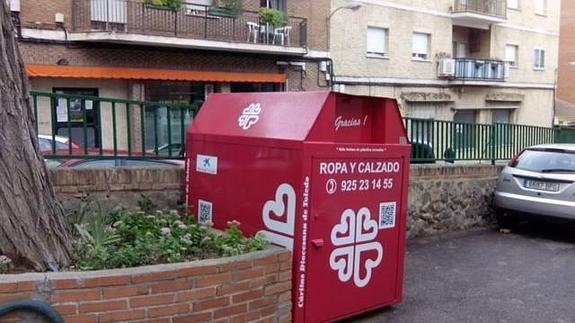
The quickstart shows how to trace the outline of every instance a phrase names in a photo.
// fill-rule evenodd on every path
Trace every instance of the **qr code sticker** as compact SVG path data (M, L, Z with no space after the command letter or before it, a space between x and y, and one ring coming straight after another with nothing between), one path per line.
M379 229L387 229L395 227L396 217L396 210L397 202L388 202L384 203L379 203Z
M199 200L198 211L199 216L198 218L198 222L203 225L208 225L213 224L212 203L207 201Z

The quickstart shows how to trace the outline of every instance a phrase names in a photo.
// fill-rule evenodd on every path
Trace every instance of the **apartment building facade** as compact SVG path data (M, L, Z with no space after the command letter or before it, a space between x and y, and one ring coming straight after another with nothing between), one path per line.
M315 90L328 87L325 74L321 69L328 57L325 19L329 15L330 5L329 0L238 0L242 8L234 12L221 7L223 3L216 0L186 0L177 8L157 6L152 0L7 0L10 4L13 18L17 26L20 50L25 62L33 91L170 103L192 104L203 101L209 93L234 92ZM150 131L132 128L133 135L113 139L112 119L122 125L128 123L152 127L151 111L140 111L134 106L131 113L118 108L113 117L111 104L94 107L91 101L71 100L58 102L57 112L50 110L50 98L39 98L39 133L68 136L81 145L84 141L81 127L88 122L89 147L111 149L113 144L120 149L126 149L129 140L133 147L140 147L141 136L155 135ZM283 12L284 17L278 26L263 20L258 10L263 7ZM179 114L173 114L169 123L166 114L160 117L161 126L180 123ZM75 122L69 130L67 120ZM76 111L75 115L70 114L69 108ZM181 131L173 131L175 137Z
M560 42L557 93L556 109L558 122L564 125L575 126L575 82L573 82L575 79L575 33L572 32L575 27L575 1L563 0L561 10Z
M436 1L414 0L358 0L353 7L349 1L334 0L332 4L334 14L330 19L330 48L334 64L335 89L355 94L396 97L400 102L404 116L471 123L516 123L550 127L554 122L554 94L558 56L560 0L440 0ZM355 9L334 11L338 8Z

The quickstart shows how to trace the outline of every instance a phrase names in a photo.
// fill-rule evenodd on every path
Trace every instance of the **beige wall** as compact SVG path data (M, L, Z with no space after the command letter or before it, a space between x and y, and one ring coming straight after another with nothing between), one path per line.
M512 24L512 25L549 31L559 33L559 20L561 12L561 0L547 0L547 11L545 16L535 14L535 1L531 0L519 0L519 10L511 9L507 9L507 20L506 24Z
M503 23L484 30L455 26L450 15L451 0L428 1L422 0L397 0L382 2L366 0L358 11L342 10L332 17L330 27L330 41L336 76L357 79L372 85L354 85L352 81L346 81L345 92L363 95L389 96L399 98L402 92L410 91L434 93L449 92L455 100L447 104L432 104L437 119L452 120L455 109L470 108L479 110L477 122L492 122L490 109L508 106L518 107L512 115L512 122L534 125L551 126L553 117L553 85L555 81L558 56L560 0L548 0L547 16L535 15L531 0L520 0L521 10L508 10L508 19ZM469 33L476 33L478 38L477 50L469 52L469 56L475 58L505 60L505 45L512 44L519 47L518 67L510 69L510 74L506 81L497 83L481 82L472 85L443 81L437 77L437 67L441 57L451 56L454 41L469 42ZM368 26L388 29L388 51L385 58L373 58L366 55ZM411 60L412 32L431 33L430 60L424 62ZM524 96L523 102L494 104L485 100L487 93L496 91ZM545 69L534 70L534 48L545 48ZM348 2L341 0L332 0L332 11ZM404 113L409 114L409 103L404 103ZM417 83L411 88L405 86L406 82Z
M412 10L408 10L370 4L365 4L357 11L341 10L331 18L331 49L337 75L372 77L389 77L417 79L437 79L436 63L443 52L451 56L453 41L462 41L466 39L471 29L463 27L454 27L451 17L438 15L433 12L419 12L424 10L444 8L443 14L447 14L449 6L444 6L451 1L434 1L433 7L429 1L403 1L397 0L392 3L409 5ZM519 65L517 69L512 69L508 82L541 83L553 84L558 57L559 5L557 0L548 0L549 13L546 17L535 15L527 0L522 0L521 4L526 6L519 10L509 10L509 19L503 24L493 26L491 30L475 30L479 38L479 51L470 53L470 57L480 58L505 59L505 45L510 44L519 45ZM388 58L366 58L367 35L367 27L379 27L388 29ZM431 34L430 62L412 61L411 50L413 32L423 32ZM533 71L534 48L546 49L545 71ZM333 0L333 8L344 6L345 2Z
M555 80L558 61L558 52L559 40L558 36L497 26L494 29L492 47L492 58L501 59L505 59L505 45L510 44L518 46L518 67L511 68L508 82L537 83L542 83L553 84ZM545 70L536 70L533 68L534 60L534 48L540 48L545 49Z
M357 11L341 10L331 18L331 53L334 60L336 75L372 77L406 77L422 79L434 79L436 75L436 68L433 62L435 54L443 52L450 54L452 45L451 28L451 23L450 19L402 10L386 8L379 6L367 5ZM389 50L388 58L366 58L367 32L368 27L387 28L389 36L388 46ZM412 41L413 32L431 33L431 56L429 61L412 61L411 57ZM449 32L437 32L441 30Z
M492 111L496 109L511 109L511 123L551 127L553 119L553 110L540 108L552 105L553 99L553 91L545 90L509 88L471 87L455 87L449 88L427 87L389 86L345 85L344 92L352 94L388 97L394 97L398 99L403 116L418 118L433 118L437 120L452 121L456 112L460 110L477 110L476 122L487 124L492 122ZM402 98L402 94L415 92L430 93L441 93L448 94L452 101L446 102L432 102L428 103L408 102ZM496 102L486 101L487 95L495 93L512 93L522 95L522 102Z

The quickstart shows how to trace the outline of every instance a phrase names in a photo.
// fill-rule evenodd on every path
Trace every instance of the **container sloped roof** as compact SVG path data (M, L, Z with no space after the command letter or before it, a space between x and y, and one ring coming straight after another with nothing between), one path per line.
M272 92L264 93L214 94L210 95L192 124L191 131L196 134L207 135L217 135L250 138L260 138L281 140L304 141L308 136L320 114L330 94L329 92Z

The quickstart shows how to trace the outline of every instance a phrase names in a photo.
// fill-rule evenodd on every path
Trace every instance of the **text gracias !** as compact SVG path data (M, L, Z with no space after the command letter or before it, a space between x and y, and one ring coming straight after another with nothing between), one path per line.
M400 162L320 162L320 174L324 175L345 174L352 174L356 173L365 174L396 173L400 172Z

